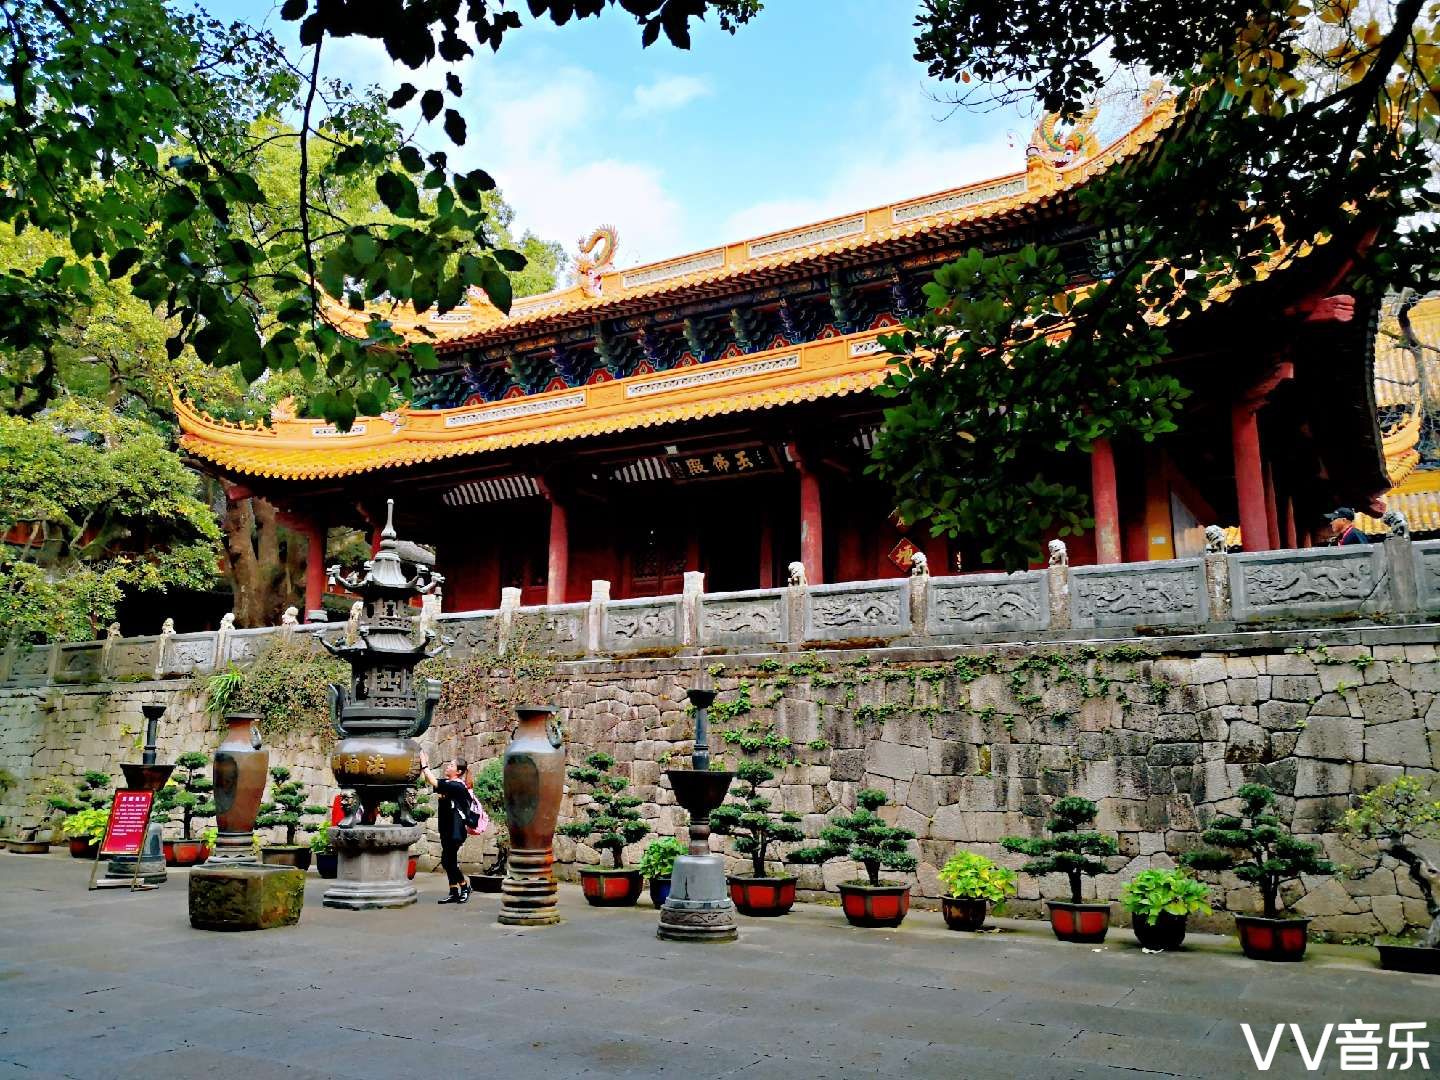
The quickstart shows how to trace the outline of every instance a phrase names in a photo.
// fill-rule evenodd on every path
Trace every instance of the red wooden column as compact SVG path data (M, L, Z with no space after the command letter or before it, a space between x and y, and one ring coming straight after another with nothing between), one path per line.
M1116 476L1113 450L1108 439L1098 439L1093 445L1091 454L1092 498L1095 521L1095 539L1097 564L1121 563L1121 537Z
M821 494L819 476L806 462L798 447L791 443L789 448L790 454L799 471L800 485L800 560L805 567L807 583L812 585L823 584L823 531Z
M1265 460L1263 466L1263 479L1265 489L1268 537L1269 545L1272 550L1279 549L1281 545L1281 536L1277 494L1274 481L1273 464L1270 460Z
M1296 525L1293 496L1287 495L1285 498L1282 512L1283 518L1283 539L1286 547L1293 549L1299 548Z
M1243 547L1246 551L1266 550L1269 533L1257 415L1255 407L1247 401L1232 406L1232 446L1234 461L1236 488Z
M568 583L568 523L567 512L563 503L557 495L552 485L543 480L537 479L537 486L550 504L546 604L557 605L565 602Z
M759 554L758 587L762 589L772 588L774 584L773 575L773 538L774 534L772 522L767 511L761 511L764 515L761 522L759 541Z
M305 602L305 613L308 621L309 612L322 609L326 583L326 540L327 530L317 522L308 522L305 529L307 544Z

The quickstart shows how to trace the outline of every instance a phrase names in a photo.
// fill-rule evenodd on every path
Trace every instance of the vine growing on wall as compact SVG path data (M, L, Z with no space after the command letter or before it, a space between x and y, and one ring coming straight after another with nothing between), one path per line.
M462 658L446 654L420 664L416 675L440 679L443 687L436 715L459 722L473 712L479 720L490 719L506 724L517 706L552 703L558 688L555 677L558 659L546 651L548 629L542 617L522 616L516 618L504 653L500 651L498 625L488 639Z
M328 684L345 684L351 675L348 664L325 653L313 637L278 635L244 669L232 665L208 678L205 683L206 711L216 716L228 713L253 713L259 715L261 730L267 743L282 744L314 740L327 748L335 737L329 714Z

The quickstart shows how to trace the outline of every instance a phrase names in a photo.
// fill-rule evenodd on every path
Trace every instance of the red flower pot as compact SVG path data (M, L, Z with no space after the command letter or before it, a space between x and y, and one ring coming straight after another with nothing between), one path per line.
M1253 916L1235 915L1235 919L1242 949L1245 955L1252 959L1285 962L1298 962L1304 958L1307 942L1308 917L1275 919Z
M70 856L78 859L95 858L98 848L98 841L92 841L85 837L70 838L68 844Z
M740 914L752 917L774 917L784 915L790 911L796 899L797 877L763 877L727 876L731 899Z
M871 928L899 926L908 912L910 901L910 886L905 884L899 885L883 884L877 887L847 882L839 885L842 901L842 908L849 922L854 926Z
M634 906L642 893L643 883L639 870L625 869L581 869L580 873L583 892L588 903L594 906Z
M406 871L407 880L413 880L416 875L418 867L418 856L411 854L407 860L407 873Z
M1059 940L1081 943L1098 943L1104 941L1109 927L1110 904L1076 904L1065 902L1047 901L1053 933Z
M942 900L942 914L945 922L950 929L960 931L977 931L983 928L988 914L988 903L985 899L945 897Z
M201 839L188 839L162 840L166 866L189 867L203 863L208 856L208 848Z

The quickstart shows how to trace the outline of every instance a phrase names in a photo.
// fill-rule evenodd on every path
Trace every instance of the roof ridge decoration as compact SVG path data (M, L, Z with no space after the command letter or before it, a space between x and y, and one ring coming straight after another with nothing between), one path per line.
M373 305L360 312L329 298L323 298L325 315L337 328L360 336L371 317L386 319L401 336L453 348L478 344L493 333L540 325L553 318L591 310L597 316L616 303L657 296L862 249L956 225L967 224L1042 205L1081 186L1117 162L1138 153L1168 126L1174 115L1174 99L1156 82L1141 97L1141 116L1134 126L1103 147L1097 142L1093 105L1076 124L1065 126L1054 114L1040 117L1020 171L824 219L624 269L613 266L618 235L612 226L603 226L582 239L575 284L514 301L508 316L494 307L479 289L470 289L463 304L442 315L432 311L417 317L407 304Z

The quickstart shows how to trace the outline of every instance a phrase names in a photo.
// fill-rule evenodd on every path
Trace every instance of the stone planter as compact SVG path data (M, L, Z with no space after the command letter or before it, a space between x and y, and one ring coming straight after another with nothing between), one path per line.
M845 882L839 885L844 913L851 924L858 927L873 928L899 926L908 912L910 901L910 886L906 884L893 884L883 883L876 888L863 883Z
M616 869L586 868L579 871L584 896L591 906L604 907L616 907L633 906L637 903L642 891L642 880L639 870L622 868Z
M1440 948L1433 947L1392 944L1378 944L1381 967L1388 970L1435 975L1440 975Z
M312 851L308 846L294 845L263 846L261 862L266 865L289 866L302 870L308 870L311 864Z
M1176 950L1182 946L1186 933L1188 916L1162 912L1156 916L1154 923L1150 923L1144 916L1136 915L1132 916L1132 926L1136 939L1143 948L1154 950Z
M727 877L732 902L741 914L751 917L777 917L788 913L795 903L797 878L793 876L760 878L734 875Z
M988 913L989 906L987 900L968 897L943 897L942 902L942 915L948 928L952 930L973 932L979 930L984 926Z
M1250 959L1280 962L1297 962L1303 959L1306 949L1309 918L1282 918L1274 919L1257 916L1236 915L1235 920L1243 952Z
M1108 932L1110 916L1110 904L1075 904L1066 902L1046 901L1049 910L1052 929L1058 940L1091 944L1103 942Z

